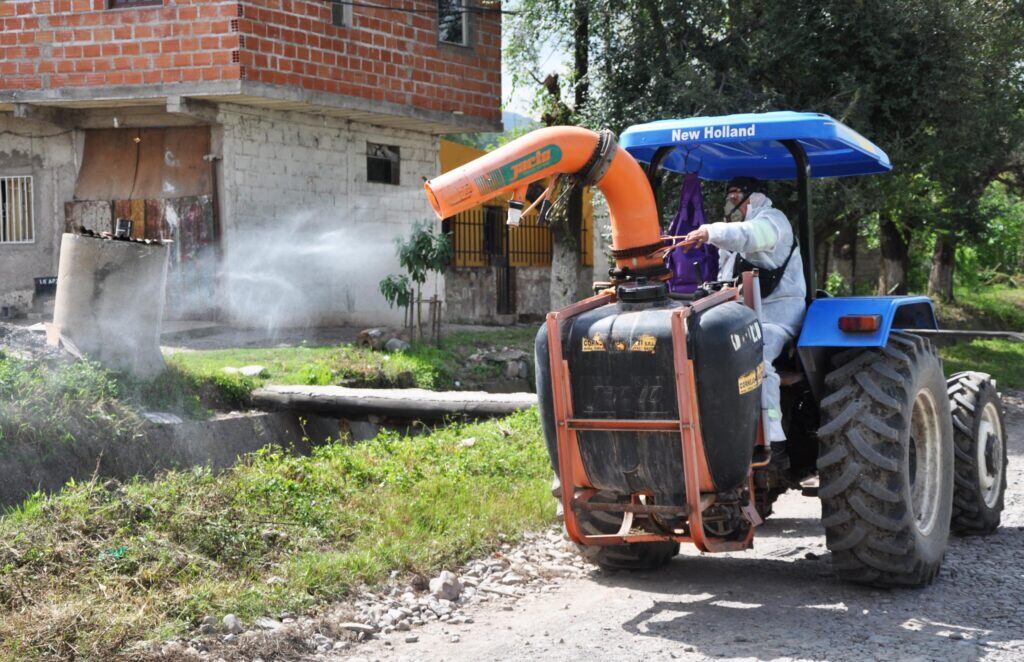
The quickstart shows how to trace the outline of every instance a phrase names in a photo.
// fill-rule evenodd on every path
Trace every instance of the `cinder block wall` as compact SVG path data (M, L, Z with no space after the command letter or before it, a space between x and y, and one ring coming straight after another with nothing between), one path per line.
M34 242L21 244L0 244L0 305L15 305L23 309L31 304L34 288L33 278L56 275L60 238L64 222L64 202L72 197L81 156L82 133L23 119L14 119L10 114L0 113L0 176L14 176L31 175L33 179Z
M295 112L284 112L222 104L214 142L219 142L222 159L221 206L224 258L221 307L235 323L257 326L400 322L400 312L389 309L378 289L378 282L389 273L402 273L395 254L394 238L407 236L417 220L436 219L423 192L423 181L438 174L438 138L428 134L381 127ZM367 182L366 142L399 146L401 158L400 185ZM425 293L434 293L432 282ZM443 280L438 289L443 299Z

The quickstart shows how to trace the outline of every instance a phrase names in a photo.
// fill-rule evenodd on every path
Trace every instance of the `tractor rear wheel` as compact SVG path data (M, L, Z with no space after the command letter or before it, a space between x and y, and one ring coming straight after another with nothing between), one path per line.
M605 569L614 570L624 569L631 570L642 570L653 569L667 564L680 550L677 542L664 542L634 543L619 545L576 545L581 555L589 561ZM619 530L623 520L622 513L599 511L580 511L578 517L579 524L584 533L590 535L613 534ZM594 502L615 503L625 503L627 499L606 491L602 491L590 499Z
M953 490L953 432L941 361L928 340L905 332L893 331L885 348L852 349L835 355L832 370L825 378L825 396L821 402L820 452L818 462L821 500L827 547L832 553L834 568L842 579L872 585L925 587L937 574L948 544Z
M1007 481L1006 472L1007 454L1002 407L996 387L988 374L968 371L952 375L946 383L952 417L955 458L954 492L951 528L957 535L987 535L993 533L999 526Z

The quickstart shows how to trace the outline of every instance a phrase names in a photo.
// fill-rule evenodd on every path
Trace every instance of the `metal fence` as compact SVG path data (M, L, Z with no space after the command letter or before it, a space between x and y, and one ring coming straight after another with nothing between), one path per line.
M445 221L445 231L451 233L453 244L453 266L462 267L502 266L523 267L542 267L551 265L551 233L548 227L537 226L537 216L534 212L524 216L519 227L511 229L506 225L504 208L491 206L482 206L463 212Z

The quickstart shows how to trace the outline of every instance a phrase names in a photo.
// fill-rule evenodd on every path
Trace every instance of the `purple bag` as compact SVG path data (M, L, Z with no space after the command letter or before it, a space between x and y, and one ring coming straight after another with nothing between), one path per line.
M713 280L717 277L719 261L718 249L710 244L706 244L698 248L686 251L681 247L674 248L666 257L666 265L672 273L669 283L669 291L677 293L692 293L704 280ZM668 234L672 236L682 236L706 223L703 206L703 199L699 178L696 173L688 173L685 177L682 187L679 208L669 227Z

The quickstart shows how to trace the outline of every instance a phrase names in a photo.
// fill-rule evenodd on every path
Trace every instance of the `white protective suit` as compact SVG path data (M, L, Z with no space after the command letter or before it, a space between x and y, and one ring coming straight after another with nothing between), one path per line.
M793 244L793 229L785 215L773 207L771 200L761 193L752 193L750 198L745 220L741 222L719 222L706 225L710 243L719 248L720 254L719 280L734 278L733 270L738 253L755 266L771 269L781 266L789 254ZM769 441L785 441L785 436L781 423L780 380L771 363L781 354L786 343L798 333L804 317L806 289L800 252L797 246L776 289L762 301L762 318L765 368L765 379L762 389L762 406L769 425Z

